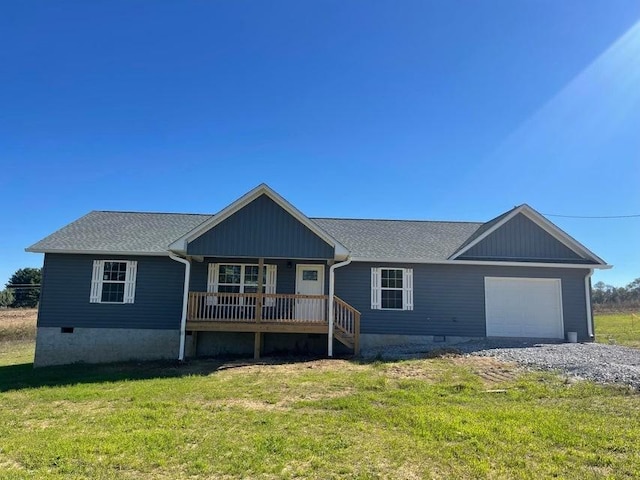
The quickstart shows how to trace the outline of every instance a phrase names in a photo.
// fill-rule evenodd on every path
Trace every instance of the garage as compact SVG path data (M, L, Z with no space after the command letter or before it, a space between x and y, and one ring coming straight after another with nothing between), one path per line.
M562 306L562 288L560 279L538 278L485 277L485 292L486 326L487 336L511 337L548 338L560 339L564 337Z

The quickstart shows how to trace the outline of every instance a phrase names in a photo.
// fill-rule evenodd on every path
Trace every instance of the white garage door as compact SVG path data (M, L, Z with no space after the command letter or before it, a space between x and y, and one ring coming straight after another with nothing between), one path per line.
M485 277L485 299L487 336L549 338L564 338L563 327L561 293L561 279Z

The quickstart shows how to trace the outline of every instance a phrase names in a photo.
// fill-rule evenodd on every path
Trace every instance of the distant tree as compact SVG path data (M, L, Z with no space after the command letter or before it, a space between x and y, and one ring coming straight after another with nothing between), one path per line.
M12 291L8 289L5 289L0 291L0 308L5 308L11 306L14 301L14 296Z
M640 277L636 279L624 287L616 287L600 281L594 284L592 290L592 299L594 304L618 308L623 307L637 307L640 303Z
M42 277L41 269L37 268L24 268L16 271L10 278L7 287L13 287L14 302L10 306L15 308L26 307L37 307L40 294L40 285ZM24 285L38 285L38 287L30 288Z
M592 299L594 303L599 304L604 304L606 300L606 293L605 291L607 286L604 282L600 281L593 285L592 294Z
M631 301L640 301L640 278L636 278L635 280L630 283L626 286L627 295L627 299Z

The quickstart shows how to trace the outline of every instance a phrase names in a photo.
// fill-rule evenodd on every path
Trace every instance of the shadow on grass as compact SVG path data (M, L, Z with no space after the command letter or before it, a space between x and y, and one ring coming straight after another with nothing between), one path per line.
M219 371L257 365L278 365L318 361L321 357L266 357L257 361L234 357L226 358L199 358L183 362L173 361L159 361L131 362L104 364L86 364L80 363L71 365L33 368L33 363L27 363L4 366L0 366L0 392L46 387L68 386L78 384L101 383L135 380L140 380L197 376L207 376Z

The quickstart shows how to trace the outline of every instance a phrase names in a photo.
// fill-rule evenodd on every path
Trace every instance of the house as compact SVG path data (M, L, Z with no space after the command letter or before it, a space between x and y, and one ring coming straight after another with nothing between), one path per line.
M527 205L521 205L485 223L317 218L309 218L263 183L214 215L142 213L93 211L28 248L30 252L45 253L34 365L185 357L197 355L244 354L284 351L318 351L331 356L337 348L357 353L360 347L413 343L457 342L480 337L513 337L562 339L574 331L579 341L594 340L589 280L594 270L611 266Z

